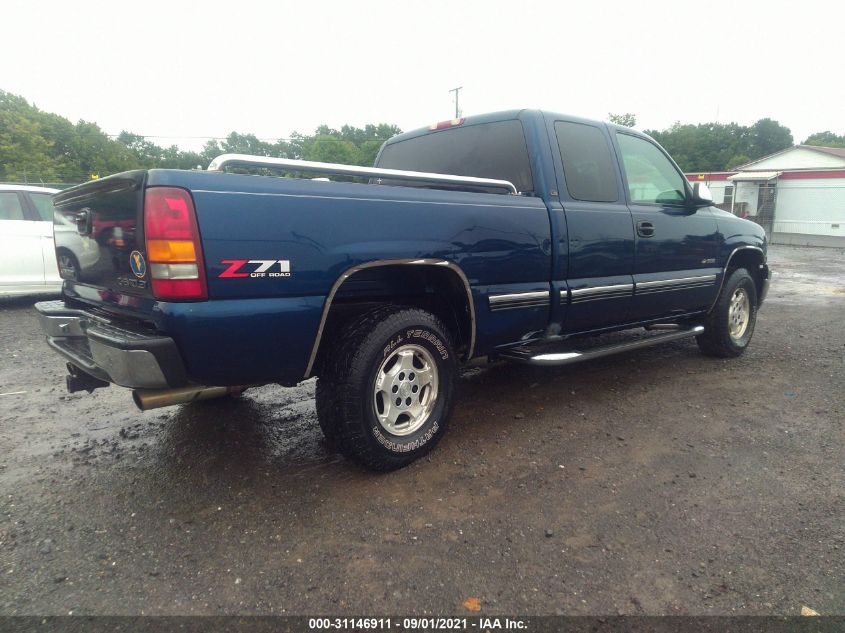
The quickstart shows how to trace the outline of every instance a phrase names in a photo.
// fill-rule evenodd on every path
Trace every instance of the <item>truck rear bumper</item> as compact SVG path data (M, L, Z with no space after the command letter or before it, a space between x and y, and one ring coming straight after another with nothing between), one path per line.
M97 379L136 389L160 389L184 386L188 383L182 358L173 339L156 333L118 323L88 311L68 307L62 300L35 303L48 343L52 348L76 367Z

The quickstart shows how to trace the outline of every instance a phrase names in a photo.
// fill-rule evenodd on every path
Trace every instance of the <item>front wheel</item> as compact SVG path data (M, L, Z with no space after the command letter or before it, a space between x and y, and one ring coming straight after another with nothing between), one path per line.
M702 353L712 356L727 358L740 356L750 343L756 322L757 310L757 298L756 285L747 270L741 268L732 271L725 282L715 305L708 316L705 325L705 332L696 338Z
M452 409L457 366L453 347L445 327L434 315L418 309L382 306L359 317L338 332L331 342L332 350L323 364L317 384L316 399L318 418L327 440L349 458L375 470L392 470L404 466L429 452L444 434Z

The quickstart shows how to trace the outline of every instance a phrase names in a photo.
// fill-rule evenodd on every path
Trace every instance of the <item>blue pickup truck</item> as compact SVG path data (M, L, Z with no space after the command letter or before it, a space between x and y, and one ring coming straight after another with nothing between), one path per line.
M274 383L290 386L316 375L317 418L328 441L346 456L378 471L398 468L429 452L445 432L453 406L456 378L462 365L496 359L538 365L561 365L692 336L705 354L726 357L741 355L749 343L769 281L765 232L757 225L715 208L705 186L691 186L666 152L649 137L624 127L536 110L520 110L456 119L397 136L384 143L373 168L240 155L222 155L206 171L146 170L121 173L55 194L56 222L71 223L97 256L64 268L62 300L36 304L49 345L68 361L68 389L89 391L112 383L133 389L135 404L144 409L239 393L250 386Z

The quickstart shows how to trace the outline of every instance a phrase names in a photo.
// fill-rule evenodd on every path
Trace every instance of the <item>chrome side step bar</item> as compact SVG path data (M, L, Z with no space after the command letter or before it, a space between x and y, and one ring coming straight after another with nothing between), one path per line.
M513 362L543 366L553 366L564 365L593 359L669 342L699 335L705 331L701 325L651 336L637 340L600 346L582 351L571 350L559 352L539 352L537 348L525 347L514 348L500 353L499 358Z

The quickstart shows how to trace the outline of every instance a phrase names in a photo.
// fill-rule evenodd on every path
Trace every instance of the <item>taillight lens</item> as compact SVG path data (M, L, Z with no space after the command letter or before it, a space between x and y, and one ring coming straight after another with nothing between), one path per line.
M465 117L460 117L449 120L441 121L433 124L428 127L430 131L445 129L462 125L465 121Z
M169 187L150 187L145 192L144 214L146 247L153 293L157 299L174 300L198 300L207 299L207 288L201 244L193 201L187 190Z

